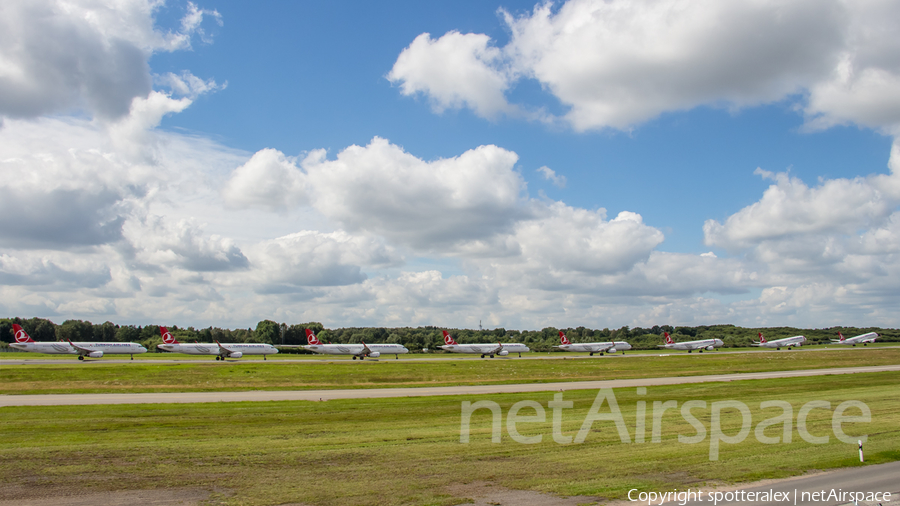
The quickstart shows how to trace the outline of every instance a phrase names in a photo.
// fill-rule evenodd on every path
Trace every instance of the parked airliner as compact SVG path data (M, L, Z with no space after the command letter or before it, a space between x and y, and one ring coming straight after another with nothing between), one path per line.
M166 327L160 327L160 333L164 342L156 347L169 352L193 355L215 355L215 360L224 360L228 358L236 359L246 355L263 355L265 361L268 354L277 354L278 350L274 346L264 343L230 343L222 344L217 341L213 344L209 343L181 343L175 339Z
M774 348L778 350L782 347L787 347L788 350L794 346L800 347L806 340L805 336L800 335L771 341L767 341L761 331L758 335L760 341L752 343L752 346Z
M458 344L450 335L447 331L443 331L445 345L439 347L444 350L455 353L480 354L482 358L489 356L493 359L495 355L500 356L506 356L510 353L518 353L521 358L521 353L531 351L528 347L523 344L518 343L474 344Z
M850 338L846 338L839 332L840 339L836 340L832 339L832 344L836 344L849 345L855 346L860 343L865 346L869 343L874 343L879 336L876 332L872 332Z
M610 342L582 343L571 343L562 331L559 331L561 345L555 347L564 351L577 352L588 352L592 357L594 353L598 353L602 356L604 352L609 354L632 349L629 343L620 341Z
M362 344L322 344L311 329L305 329L307 339L309 344L301 347L319 354L344 355L351 355L353 360L359 359L362 360L366 357L373 358L377 358L383 354L394 354L396 360L399 354L404 354L408 353L408 349L399 344L392 344L388 343L367 345L363 342Z
M699 340L676 343L671 337L668 332L665 332L665 344L657 346L669 349L680 350L686 350L690 353L697 348L701 354L704 350L713 351L716 347L720 347L724 345L723 341L719 339L711 339Z
M86 356L90 358L100 358L105 354L130 354L133 361L133 355L147 352L146 348L139 344L135 343L105 342L74 342L68 341L68 344L60 342L35 342L19 324L13 324L14 335L16 342L9 345L13 348L29 352L52 354L78 354L78 360L83 360Z

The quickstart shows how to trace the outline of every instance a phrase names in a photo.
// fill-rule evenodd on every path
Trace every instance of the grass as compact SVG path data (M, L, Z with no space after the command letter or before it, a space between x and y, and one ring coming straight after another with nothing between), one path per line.
M661 490L792 476L811 470L859 465L855 444L840 443L832 436L828 444L807 444L794 430L792 443L761 445L752 434L743 443L721 446L719 461L710 462L708 438L700 444L679 444L677 437L696 433L676 409L665 412L661 443L622 444L612 422L597 421L583 444L559 445L552 440L552 411L547 408L547 422L519 424L522 435L543 435L543 442L531 445L515 443L506 431L506 416L512 403L534 399L546 408L554 392L480 396L179 405L13 407L0 409L0 465L5 471L0 492L38 487L47 495L56 490L94 491L192 486L217 491L216 500L235 505L270 505L294 502L329 505L461 504L465 498L450 491L448 485L481 481L514 489L597 496L608 499L623 498L630 488ZM833 408L845 399L865 402L872 411L871 423L853 424L845 430L853 437L868 433L867 464L900 459L900 409L895 396L900 373L874 373L851 375L652 387L640 397L634 389L617 389L614 394L633 438L636 401L647 401L647 438L649 442L653 401L677 400L679 407L687 400L738 400L750 406L754 427L780 410L760 410L759 403L770 399L791 402L795 419L801 405L813 400L828 400ZM484 409L473 415L470 444L459 443L461 401L494 400L503 408L504 426L501 444L491 443L490 413ZM598 391L565 391L564 399L574 401L574 408L563 410L562 431L571 436L578 431ZM821 436L832 433L829 410L812 410L808 423L810 433ZM725 415L722 427L729 436L739 432L740 418ZM697 409L692 412L709 428L709 410ZM780 434L781 425L765 430L768 437Z
M415 362L398 360L364 361L336 360L296 363L249 361L150 364L137 362L125 364L105 363L101 360L89 363L71 361L48 365L4 365L0 370L0 394L211 391L408 387L599 380L650 377L683 376L896 364L900 363L900 348L875 348L860 352L855 348L824 353L775 351L740 354L688 354L683 352L632 357L556 358L544 360L497 359L473 360L442 360Z

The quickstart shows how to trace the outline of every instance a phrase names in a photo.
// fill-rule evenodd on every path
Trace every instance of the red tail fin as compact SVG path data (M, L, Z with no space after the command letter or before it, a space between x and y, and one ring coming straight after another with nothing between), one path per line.
M172 335L168 330L167 327L160 326L159 328L164 344L180 344Z
M757 334L760 340L760 343L767 343L767 341L764 337L762 333L761 332Z
M842 342L846 339L845 338L842 334L843 333L839 332L839 337L841 342Z
M456 345L458 344L450 335L447 331L442 331L443 333L444 341L446 345Z
M671 337L668 332L664 332L665 339L665 343L668 344L674 344L674 340Z
M305 331L309 345L320 345L321 343L315 335L313 331L309 329L305 329Z
M565 335L562 331L559 331L559 335L561 342L562 345L567 345L571 344L567 337Z
M15 337L17 343L30 343L34 342L27 333L21 326L17 324L13 324L14 337Z

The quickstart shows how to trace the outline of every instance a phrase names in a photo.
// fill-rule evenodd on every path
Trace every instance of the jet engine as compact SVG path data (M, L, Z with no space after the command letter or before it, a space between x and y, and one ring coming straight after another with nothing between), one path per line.
M240 358L244 355L243 354L242 352L233 352L228 355L230 359L231 358Z
M709 346L705 348L707 349L706 350L710 351L714 351L715 347L713 346Z
M607 351L606 349L606 353L613 354L617 352L616 348L612 347L614 348L609 348Z
M497 351L496 355L501 356L507 356L509 353L510 352L506 350L502 350L498 352Z
M103 351L93 351L87 354L87 356L91 358L100 358L104 355Z
M374 351L373 351L368 354L368 357L372 358L376 358L380 357L380 352Z

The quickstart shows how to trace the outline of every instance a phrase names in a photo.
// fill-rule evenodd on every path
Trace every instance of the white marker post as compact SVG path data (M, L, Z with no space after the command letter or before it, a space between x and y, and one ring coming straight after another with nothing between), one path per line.
M859 455L860 462L864 462L864 456L863 452L862 441L858 439Z

